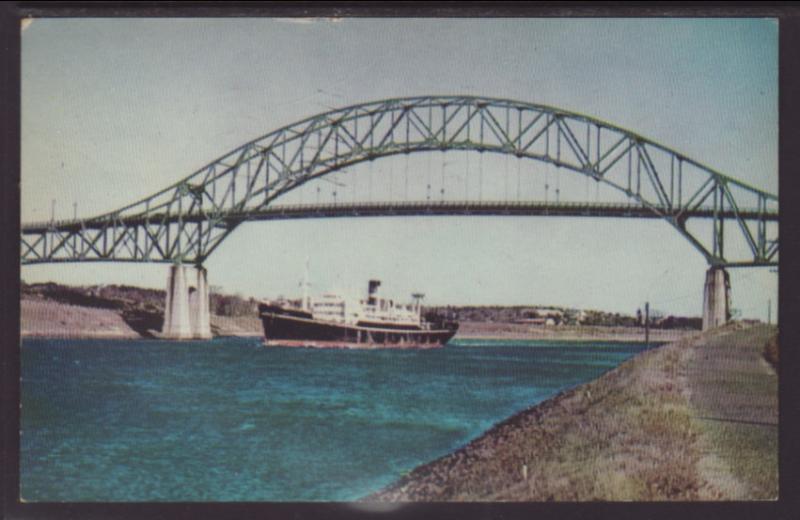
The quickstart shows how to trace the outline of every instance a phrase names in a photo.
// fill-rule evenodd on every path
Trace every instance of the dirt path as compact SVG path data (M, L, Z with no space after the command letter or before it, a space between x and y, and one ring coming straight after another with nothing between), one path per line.
M460 450L412 471L389 487L365 500L386 501L702 500L761 499L777 496L777 389L774 375L759 357L769 331L765 328L742 331L723 331L690 340L683 340L642 354L592 382L565 393L510 418Z
M696 413L695 417L704 435L703 475L711 483L720 489L723 496L733 499L777 499L778 481L778 378L773 368L764 360L762 348L775 331L772 327L762 326L740 331L730 331L710 337L694 350L688 373L691 391L690 402Z

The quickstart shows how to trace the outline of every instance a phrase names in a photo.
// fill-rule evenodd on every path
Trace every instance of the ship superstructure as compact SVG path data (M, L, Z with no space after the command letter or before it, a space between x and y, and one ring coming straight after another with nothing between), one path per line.
M262 302L258 307L264 326L266 343L270 345L371 348L384 346L399 347L434 347L444 345L457 331L458 325L439 317L424 319L422 315L422 294L413 294L414 302L402 303L378 295L379 280L370 280L366 294L361 297L349 297L332 293L325 293L315 298L308 297L306 278L303 298L299 301L280 300L273 302Z

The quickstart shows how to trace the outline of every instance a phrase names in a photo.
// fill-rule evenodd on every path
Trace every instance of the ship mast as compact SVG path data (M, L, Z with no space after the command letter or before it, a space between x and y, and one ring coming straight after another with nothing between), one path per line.
M305 267L303 280L302 285L303 294L302 299L302 306L303 310L310 310L309 291L308 289L310 284L309 281L309 268L310 258L306 256L305 263Z

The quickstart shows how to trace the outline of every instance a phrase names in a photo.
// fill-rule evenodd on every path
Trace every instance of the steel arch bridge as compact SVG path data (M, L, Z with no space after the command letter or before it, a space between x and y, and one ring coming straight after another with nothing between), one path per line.
M252 220L348 216L437 215L551 215L605 217L654 218L666 220L716 267L778 265L778 197L738 181L645 137L598 119L552 107L511 100L468 96L424 96L368 102L322 113L281 128L240 146L175 184L133 204L93 218L25 224L21 227L21 263L112 261L202 263L239 224ZM513 202L509 201L414 201L292 205L279 204L281 197L308 182L359 163L397 154L454 150L498 153L543 162L597 181L627 196L627 204ZM743 255L728 257L724 246L732 238L746 245ZM700 220L710 223L710 237L692 230L688 224Z

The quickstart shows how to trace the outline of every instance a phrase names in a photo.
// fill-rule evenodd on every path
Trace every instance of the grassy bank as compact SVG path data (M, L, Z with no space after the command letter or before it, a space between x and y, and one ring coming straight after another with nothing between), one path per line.
M381 501L522 501L771 499L777 497L777 378L761 357L762 349L773 328L756 327L743 331L730 328L680 341L643 353L594 381L567 392L510 418L458 451L416 469L386 489L366 499Z

